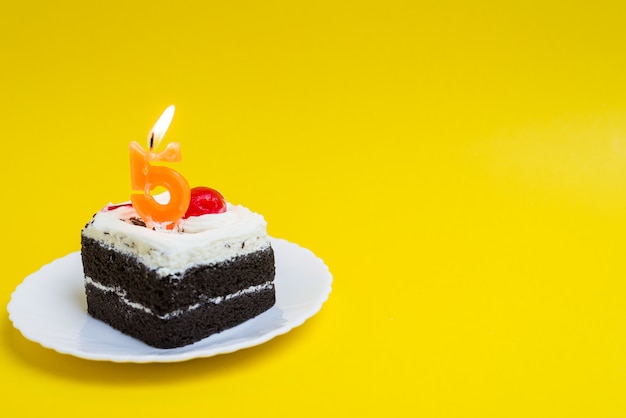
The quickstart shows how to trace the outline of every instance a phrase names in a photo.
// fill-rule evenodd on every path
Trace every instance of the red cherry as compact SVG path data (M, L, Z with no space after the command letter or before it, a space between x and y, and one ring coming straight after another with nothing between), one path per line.
M207 187L195 187L191 189L190 204L183 218L187 218L191 216L200 216L206 214L214 214L226 212L227 208L225 199L218 191Z

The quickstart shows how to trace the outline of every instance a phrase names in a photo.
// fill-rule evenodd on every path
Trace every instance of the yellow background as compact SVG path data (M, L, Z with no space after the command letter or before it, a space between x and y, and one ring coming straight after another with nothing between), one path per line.
M0 288L4 304L24 277L57 258L79 249L80 228L104 204L129 198L127 143L142 140L167 104L178 108L165 140L181 142L184 161L175 167L194 185L217 187L231 202L243 204L265 215L270 234L306 246L327 262L334 277L333 291L320 313L300 327L261 346L219 356L180 363L138 365L86 361L47 350L23 338L6 317L1 323L2 410L19 411L21 416L45 416L56 410L66 416L279 416L566 417L626 417L626 11L614 2L528 1L524 2L402 1L102 1L6 2L0 6L0 106L3 268Z

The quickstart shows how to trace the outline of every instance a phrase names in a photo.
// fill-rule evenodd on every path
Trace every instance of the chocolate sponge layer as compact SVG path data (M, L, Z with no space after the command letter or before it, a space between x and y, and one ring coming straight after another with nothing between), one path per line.
M275 273L274 254L271 248L240 256L224 262L195 266L182 273L162 277L157 275L156 271L148 268L135 257L120 252L93 239L82 236L81 254L85 276L103 286L120 290L125 295L121 297L115 292L102 289L86 282L86 290L88 313L117 329L150 345L161 348L172 348L189 344L226 329L230 328L256 316L275 305L275 294L273 283ZM265 285L271 283L252 293L244 294L214 303L210 299L228 296L251 287ZM124 300L142 305L151 312L129 305ZM176 311L182 311L174 315L166 315ZM195 305L199 306L194 309L188 308Z
M86 289L88 309L90 315L110 325L114 328L157 348L174 348L190 344L244 322L271 308L275 303L275 293L273 287L227 300L217 304L207 303L197 308L168 319L161 319L154 315L132 307L122 302L114 292L108 292L98 289L91 285L87 285Z
M163 315L178 309L183 309L201 301L216 297L228 295L249 287L259 285L274 279L275 273L274 253L271 247L253 253L240 256L224 262L197 266L189 269L182 274L175 274L163 277L158 276L155 270L149 269L135 257L121 253L90 238L83 237L81 254L85 276L107 287L118 287L126 291L126 298L148 308L157 315Z

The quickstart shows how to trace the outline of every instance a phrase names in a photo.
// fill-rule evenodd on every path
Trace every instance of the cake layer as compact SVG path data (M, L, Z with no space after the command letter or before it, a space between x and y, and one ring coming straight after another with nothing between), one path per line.
M174 348L193 343L209 336L240 324L270 309L275 303L275 292L272 284L247 292L243 292L221 299L216 303L208 301L181 312L161 318L141 308L128 303L115 292L101 289L88 283L86 289L88 311L90 315L108 324L122 332L155 347L162 348Z
M156 315L162 316L174 311L186 309L190 306L233 294L252 287L261 286L273 280L275 273L274 254L271 246L255 252L237 256L228 260L216 263L196 265L184 271L163 276L147 266L137 257L121 252L110 246L83 235L81 255L86 279L102 289L106 288L123 295L129 301L141 305Z

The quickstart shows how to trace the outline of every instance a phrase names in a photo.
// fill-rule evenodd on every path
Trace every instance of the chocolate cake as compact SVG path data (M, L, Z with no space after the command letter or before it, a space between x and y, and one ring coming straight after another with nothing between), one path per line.
M88 313L126 334L157 348L172 348L187 345L251 319L272 307L275 303L274 280L275 269L274 256L263 217L241 206L229 205L224 213L196 216L182 220L172 229L147 225L139 218L130 204L105 207L86 225L81 234L83 264Z

